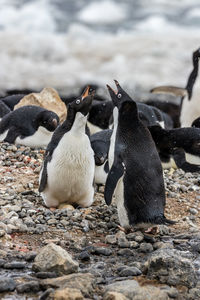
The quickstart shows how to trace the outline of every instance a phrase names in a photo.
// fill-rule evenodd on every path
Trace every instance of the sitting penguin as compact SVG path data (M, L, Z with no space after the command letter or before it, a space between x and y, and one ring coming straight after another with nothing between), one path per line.
M157 148L162 164L163 168L171 168L169 167L177 168L177 167L182 169L186 172L200 172L200 128L190 127L170 129L168 130L164 129L159 126L149 126L148 129L149 129Z
M30 106L24 106L10 112L3 117L0 122L0 143L1 141L12 143L19 144L35 148L36 147L42 147L47 146L53 134L53 132L59 124L59 119L56 113L37 106L28 105Z
M94 189L93 185L95 165L94 158L94 153L91 147L90 141L86 131L87 118L92 102L95 93L88 87L81 96L72 102L68 104L68 108L67 117L63 124L58 127L54 133L52 139L47 148L42 169L40 173L39 186L39 191L47 207L57 207L63 203L87 207L93 203L94 199Z
M120 225L126 229L137 224L143 228L144 225L174 223L166 218L164 214L165 202L165 192L162 168L158 153L154 142L149 131L139 119L137 105L124 90L120 86L116 80L117 92L107 86L114 105L114 128L111 139L114 146L110 145L114 152L113 154L109 153L109 164L111 167L106 181L104 197L107 204L111 205L113 194L115 194L115 200L117 207Z

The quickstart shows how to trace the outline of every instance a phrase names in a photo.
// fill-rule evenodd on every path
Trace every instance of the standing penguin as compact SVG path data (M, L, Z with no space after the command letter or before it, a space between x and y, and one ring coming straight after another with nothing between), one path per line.
M111 205L113 193L115 193L115 199L118 211L119 220L122 227L128 229L130 226L142 223L156 224L171 223L171 221L167 220L164 215L165 199L165 193L163 176L161 163L156 148L149 131L139 119L138 114L137 105L121 87L117 81L115 81L117 88L117 93L108 86L107 86L113 102L115 106L114 111L114 128L111 140L114 139L114 149L113 162L106 181L105 190L105 200L108 205Z
M40 107L39 106L28 105L19 108L13 111L11 111L2 118L0 122L0 142L2 141L12 143L19 144L35 148L36 147L40 147L47 146L50 141L54 131L59 123L59 119L56 113Z
M88 207L93 203L94 189L93 184L95 164L94 161L94 153L92 149L88 135L86 133L86 127L87 117L94 95L94 91L90 90L89 85L82 95L72 102L68 104L68 110L67 117L63 124L57 128L47 148L44 163L40 175L40 181L39 190L47 207L57 207L62 203L77 205L84 207Z
M199 62L200 56L200 48L193 52L193 68L188 78L187 83L185 88L181 88L173 86L160 86L152 89L151 92L154 93L164 93L171 94L173 95L183 97L181 98L180 113L180 123L181 127L187 127L191 126L192 122L197 118L200 116L200 83L198 79L199 77L199 70L200 66Z

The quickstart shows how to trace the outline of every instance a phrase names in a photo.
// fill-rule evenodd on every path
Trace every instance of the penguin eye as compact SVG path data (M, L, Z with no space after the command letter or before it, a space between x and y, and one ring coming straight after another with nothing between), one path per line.
M120 97L123 95L119 94L117 96L118 98L122 98Z
M76 104L80 104L80 100L78 98L76 101Z

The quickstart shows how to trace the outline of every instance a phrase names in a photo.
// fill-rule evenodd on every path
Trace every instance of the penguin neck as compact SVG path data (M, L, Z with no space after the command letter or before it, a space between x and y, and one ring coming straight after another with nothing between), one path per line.
M72 126L71 128L71 132L75 135L85 134L85 129L87 120L87 116L85 116L81 113L79 112L78 111L75 115L74 121Z

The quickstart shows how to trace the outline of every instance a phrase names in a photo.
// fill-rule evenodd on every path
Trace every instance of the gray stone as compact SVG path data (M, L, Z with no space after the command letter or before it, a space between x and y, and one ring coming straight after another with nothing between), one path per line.
M149 243L141 243L139 249L140 251L145 253L149 253L153 251L153 246Z
M78 263L72 259L68 252L63 249L59 246L56 245L52 243L51 243L46 246L42 248L40 252L35 258L34 263L32 267L34 271L39 272L55 272L59 275L68 274L72 273L77 272L78 268Z
M4 268L9 269L21 269L25 268L26 264L25 262L15 261L11 262L9 262L4 264Z
M29 281L29 282L22 284L18 285L16 288L17 292L20 293L26 293L33 292L35 293L39 291L40 290L40 286L38 282L36 281Z
M114 292L121 293L125 296L132 299L133 296L135 296L135 291L139 286L138 282L134 280L122 280L124 281L120 281L107 285L105 288L105 292L113 291Z
M95 283L95 276L91 275L93 274L87 273L82 274L80 273L75 273L77 274L72 274L64 276L51 279L45 279L40 281L41 286L45 289L50 288L64 288L66 287L71 288L75 288L79 290L83 293L84 296L89 296L93 291L93 287Z
M67 288L57 289L51 296L50 294L49 299L56 300L83 300L85 299L82 294L80 290L74 288L70 288L66 287Z
M200 289L198 288L194 288L190 289L188 296L188 300L195 300L200 299Z
M94 249L94 253L98 255L102 255L109 256L112 254L112 250L108 248L102 247L97 247Z
M120 276L122 277L133 276L137 276L142 274L142 272L136 267L125 267L127 268L123 268L119 273Z
M190 208L189 210L191 214L195 215L198 214L198 210L194 208Z
M148 278L153 279L158 279L162 283L166 283L170 285L183 285L191 288L196 285L197 279L195 269L191 261L183 256L183 252L177 250L171 249L159 249L154 252L148 260L147 265L147 274Z
M0 237L3 237L5 234L6 233L5 230L1 229L0 232Z
M113 245L117 243L117 239L115 235L107 235L105 239L105 242L109 244L112 244Z
M15 281L11 278L4 277L0 277L0 292L14 291L13 290L15 289L16 285Z
M106 292L104 295L103 300L128 300L128 298L122 294L117 292L111 291L110 292Z

